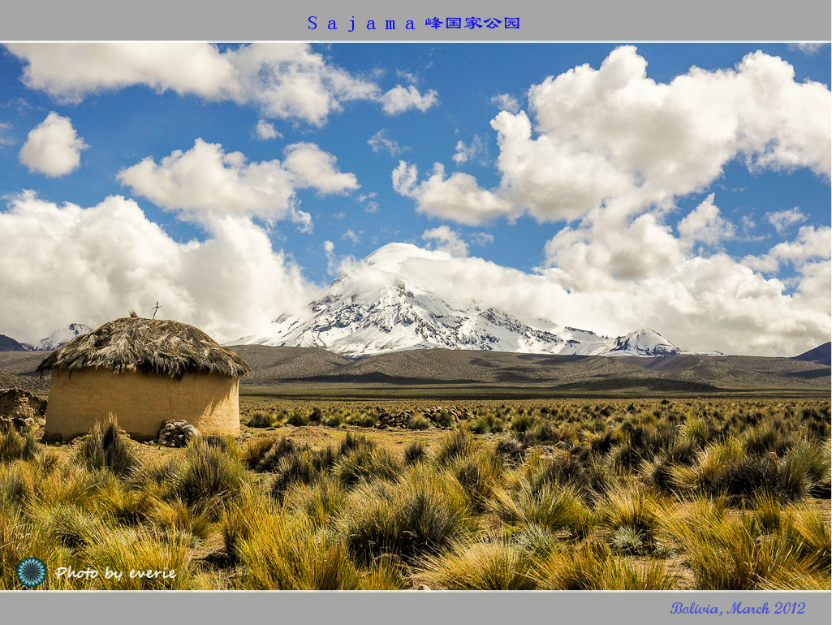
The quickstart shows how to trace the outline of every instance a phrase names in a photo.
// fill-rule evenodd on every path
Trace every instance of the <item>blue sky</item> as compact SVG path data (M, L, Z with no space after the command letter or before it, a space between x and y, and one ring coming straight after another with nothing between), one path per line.
M811 347L829 335L829 224L829 46L766 44L425 44L278 44L281 50L207 44L11 45L0 53L0 226L9 240L0 255L0 332L32 341L71 321L99 324L128 307L145 307L164 297L170 312L227 338L301 305L348 265L390 242L407 242L448 255L450 263L483 258L497 271L516 269L529 278L545 278L568 294L582 294L543 314L565 324L585 320L610 333L648 324L685 347L751 353L780 353ZM162 229L126 246L134 250L115 263L93 237L98 230L140 217ZM196 253L206 266L232 266L262 286L231 284L233 305L208 292L205 275L191 268ZM89 209L119 195L131 206L100 209L102 222L66 213L66 203ZM51 245L74 258L23 260L22 238L43 254ZM707 301L709 290L739 295L736 312ZM687 284L674 305L658 304L664 288ZM213 165L228 173L228 186L213 188L216 179L201 178ZM43 290L57 281L67 285L48 305ZM179 269L160 279L156 257ZM87 249L94 272L77 259L80 249ZM152 271L164 284L137 281ZM707 279L698 273L705 262L715 267ZM691 268L672 278L668 265ZM245 260L233 260L241 248L252 252ZM644 258L630 258L634 250L651 250ZM530 120L531 136L523 136L523 119Z

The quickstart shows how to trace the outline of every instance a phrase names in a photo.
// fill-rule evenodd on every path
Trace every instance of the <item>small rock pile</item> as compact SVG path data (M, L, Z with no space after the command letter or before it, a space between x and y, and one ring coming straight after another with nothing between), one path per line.
M474 416L469 409L460 407L444 408L441 406L433 406L425 411L424 415L434 423L440 423L442 419L441 414L443 410L449 414L454 423L460 420L466 420L473 419Z
M170 447L185 447L191 440L200 435L199 430L194 426L188 423L184 420L176 421L171 419L165 421L158 434L156 442L160 445Z
M382 412L378 417L378 422L376 427L380 429L387 428L407 428L410 420L415 414L427 418L435 427L444 427L457 422L460 420L474 419L474 416L468 409L455 407L446 409L440 406L434 406L420 412L415 412L408 410L396 413ZM448 422L448 416L443 418L442 413L444 410L450 417L450 424Z
M44 417L46 409L47 402L30 392L17 388L4 391L0 391L0 431L6 431L13 429L20 431L26 430L36 425L35 417Z
M379 415L378 419L377 428L391 428L395 427L402 428L406 428L409 421L413 414L410 410L398 413L392 413L384 412Z

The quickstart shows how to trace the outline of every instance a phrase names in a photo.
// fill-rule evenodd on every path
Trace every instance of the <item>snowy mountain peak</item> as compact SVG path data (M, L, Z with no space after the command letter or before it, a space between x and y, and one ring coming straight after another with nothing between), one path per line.
M76 323L71 323L70 325L54 332L48 337L42 340L35 348L38 351L53 351L61 348L76 337L89 333L94 329L84 324Z
M681 350L663 337L658 333L650 329L641 329L621 337L615 338L615 346L605 355L614 356L624 355L645 356L663 356L683 352Z
M322 297L310 303L305 314L297 317L282 315L261 332L239 339L231 344L256 344L279 346L319 347L348 356L361 356L401 350L436 348L578 355L626 355L649 356L677 353L681 350L652 330L640 330L625 336L611 339L588 330L560 326L546 319L527 323L499 308L481 306L474 301L440 297L425 286L426 280L413 278L406 270L426 259L435 263L436 253L405 244L389 244L352 266L333 282Z

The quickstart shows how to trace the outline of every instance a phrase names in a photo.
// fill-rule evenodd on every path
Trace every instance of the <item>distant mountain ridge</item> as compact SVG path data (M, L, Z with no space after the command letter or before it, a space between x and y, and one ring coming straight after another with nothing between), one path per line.
M792 358L792 359L828 365L832 364L832 343L828 342L825 343Z
M405 244L388 244L360 262L359 272L341 275L332 283L323 297L310 303L304 316L280 316L263 331L232 341L228 345L255 345L323 348L342 355L355 357L416 349L474 350L569 355L638 356L662 356L686 352L653 330L641 329L624 336L610 338L590 331L561 326L545 319L531 325L506 312L493 307L484 308L471 301L447 301L398 272L403 257L419 248ZM372 277L369 289L365 283L367 275ZM364 279L355 278L355 274L364 271Z
M402 351L372 355L356 359L346 358L320 348L278 347L246 345L230 347L249 362L255 372L240 381L244 386L273 386L317 384L355 389L365 386L378 388L385 387L436 385L456 388L463 394L478 389L500 388L503 393L526 387L538 387L541 392L628 391L642 387L657 391L708 392L777 389L809 393L828 392L830 381L830 366L783 357L723 356L692 354L646 357L622 357L578 356L439 349Z
M2 334L0 334L0 351L29 351L33 350L33 346L23 343L21 343L10 337Z

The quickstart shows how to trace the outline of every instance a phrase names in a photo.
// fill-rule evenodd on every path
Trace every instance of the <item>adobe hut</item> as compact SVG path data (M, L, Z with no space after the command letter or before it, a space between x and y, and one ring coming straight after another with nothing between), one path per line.
M65 439L88 433L96 422L107 423L111 415L117 419L119 427L138 440L155 438L164 421L169 419L186 420L204 434L238 435L240 431L239 410L239 378L252 370L241 357L223 348L198 328L175 321L129 317L111 321L72 341L46 358L38 367L38 371L53 370L46 416L45 437L49 439Z

